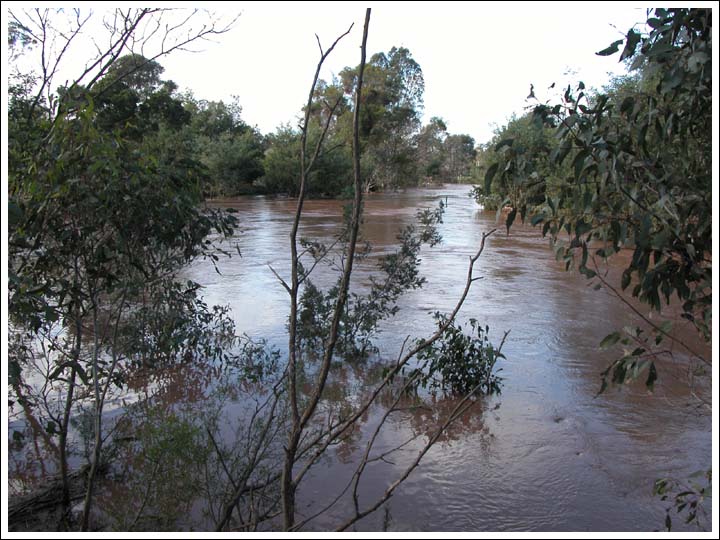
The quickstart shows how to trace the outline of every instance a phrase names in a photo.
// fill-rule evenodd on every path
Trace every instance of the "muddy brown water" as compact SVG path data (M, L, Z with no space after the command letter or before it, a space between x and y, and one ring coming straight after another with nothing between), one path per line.
M357 524L357 530L513 531L534 530L648 531L662 529L665 504L651 495L654 479L671 476L681 479L711 465L711 416L692 393L709 394L709 375L689 384L683 350L676 349L675 363L658 362L660 382L651 396L642 385L610 390L598 397L600 374L618 353L597 349L604 335L639 321L629 308L607 290L594 290L583 276L564 270L537 229L519 224L507 235L493 212L481 211L469 197L467 185L370 195L366 201L362 234L378 255L392 250L400 227L413 221L416 209L448 202L440 230L444 242L423 252L421 270L427 281L423 288L406 294L400 301L400 312L386 323L374 341L383 358L395 358L406 336L421 337L433 331L432 311L450 312L463 289L469 256L476 251L483 233L498 227L476 265L475 275L484 278L474 283L458 320L476 319L490 326L490 335L496 342L510 329L504 349L507 360L500 362L503 390L469 413L424 457L420 465L390 500L386 514L382 509ZM289 272L287 245L296 201L282 198L248 197L212 203L237 209L241 227L236 239L243 255L220 261L218 275L209 262L196 262L183 275L201 283L208 304L229 304L239 332L265 338L279 347L286 347L287 294L267 265L286 277ZM350 444L333 449L330 459L315 466L298 493L299 516L309 515L339 494L351 476L364 447ZM341 201L306 201L300 236L330 243L342 220ZM368 504L404 471L418 446L410 447L369 468L361 486L361 505ZM391 448L425 428L430 419L421 413L400 415L384 429L380 445ZM331 529L349 515L349 501L342 501L307 527L316 530ZM358 264L353 280L361 288L373 270L373 257ZM363 425L363 432L370 434L384 410L377 406ZM332 273L320 267L316 280L326 284ZM692 339L691 330L679 328L680 334ZM10 466L10 476L23 472ZM28 458L15 461L29 467Z

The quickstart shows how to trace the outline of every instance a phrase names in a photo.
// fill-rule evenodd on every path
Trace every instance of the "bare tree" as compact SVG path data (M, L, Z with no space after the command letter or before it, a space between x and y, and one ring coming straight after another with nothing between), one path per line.
M338 38L326 52L320 44L320 58L309 94L302 131L300 188L294 222L290 233L291 275L289 285L276 271L271 269L290 296L288 362L282 378L283 386L275 386L272 412L280 399L277 390L287 388L287 438L284 442L281 472L252 486L248 484L248 468L239 481L233 481L234 492L225 504L222 519L218 522L217 531L229 526L233 512L239 512L240 499L279 482L278 488L268 495L264 510L256 508L250 513L261 514L263 520L282 518L282 528L287 531L300 529L331 508L349 492L353 500L354 513L336 529L345 530L383 505L419 464L422 458L450 426L476 403L479 385L465 394L418 451L411 463L389 486L381 497L366 507L361 507L358 494L361 479L368 466L407 446L416 439L417 435L389 450L372 454L378 436L391 415L399 411L398 403L417 380L418 371L397 388L393 387L400 374L417 355L438 340L455 319L473 282L480 278L473 276L473 267L485 248L486 240L494 231L484 233L479 250L470 258L464 290L451 314L445 319L433 335L416 343L406 351L404 345L397 359L382 378L347 417L336 416L320 407L327 387L343 314L345 310L356 253L363 206L363 187L360 168L359 127L368 30L371 10L367 8L361 48L361 60L355 91L353 131L354 199L347 231L343 236L345 242L337 295L330 317L329 330L323 344L316 373L304 377L313 379L310 388L302 397L299 387L300 369L298 359L300 354L298 309L300 288L310 272L301 268L297 237L305 195L305 181L319 153L335 106L326 104L329 110L328 118L311 158L307 159L306 138L310 111L319 72L328 55L349 30ZM367 442L361 459L349 483L329 504L310 516L297 520L296 493L303 479L330 447L347 438L370 408L388 391L396 392L389 407ZM256 519L249 525L241 519L241 529L252 530L260 522ZM261 431L258 442L266 443L267 428ZM273 421L272 415L259 424L267 426ZM250 468L260 465L254 458L249 464ZM318 258L328 254L325 249Z
M53 117L60 109L55 86L57 76L63 72L68 58L76 48L83 46L94 48L94 52L85 62L79 72L69 74L70 79L64 81L65 96L74 96L79 91L89 91L105 75L118 58L126 54L136 54L146 58L146 63L138 63L133 71L142 69L145 64L176 51L193 51L192 45L230 31L238 17L226 22L213 13L199 9L149 8L118 8L102 16L100 21L93 10L34 8L18 11L8 10L13 29L22 36L22 42L37 48L38 60L32 64L38 68L33 96L28 115L42 104ZM85 33L93 24L101 26L105 36L89 36L84 44ZM122 73L125 78L133 72Z

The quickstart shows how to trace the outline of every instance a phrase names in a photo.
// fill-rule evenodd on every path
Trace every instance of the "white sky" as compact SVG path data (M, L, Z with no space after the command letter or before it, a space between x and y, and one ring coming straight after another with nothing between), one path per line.
M315 33L326 48L354 22L353 31L341 41L327 61L322 76L327 80L347 66L358 65L365 7L372 7L367 54L389 50L393 46L406 46L423 70L425 81L425 123L434 115L444 118L451 133L469 133L479 144L491 138L493 126L504 124L513 112L521 113L532 82L537 98L552 97L546 87L556 81L556 88L582 80L590 87L599 87L608 81L608 71L623 72L617 56L597 57L595 53L623 36L632 25L646 21L646 8L624 2L515 2L225 2L221 3L186 3L182 7L202 7L227 14L227 21L240 11L241 15L231 31L202 44L200 53L179 51L158 60L166 69L163 77L174 80L182 90L190 89L198 99L227 100L238 94L245 121L268 134L287 121L297 125L297 115L304 104L319 55ZM64 64L71 79L93 50L79 44ZM115 7L112 3L93 5L98 21L102 10ZM32 6L25 2L7 2L12 9Z
M492 124L503 125L513 111L521 112L532 82L539 98L552 82L583 80L589 86L600 86L608 80L607 71L622 72L617 55L609 58L593 54L623 36L633 24L646 21L645 8L629 3L592 3L384 2L320 2L279 3L249 2L215 6L242 12L233 30L218 38L218 44L205 44L202 54L179 53L160 61L166 68L165 76L194 91L196 97L217 100L239 95L245 120L267 134L283 122L294 121L305 100L319 54L314 34L318 34L325 49L355 21L353 30L330 55L322 77L328 79L346 66L358 64L365 8L372 7L367 53L388 51L392 46L406 46L423 70L425 81L425 122L432 116L443 116L451 133L468 133L481 143L492 137ZM564 76L569 69L578 73L570 79Z

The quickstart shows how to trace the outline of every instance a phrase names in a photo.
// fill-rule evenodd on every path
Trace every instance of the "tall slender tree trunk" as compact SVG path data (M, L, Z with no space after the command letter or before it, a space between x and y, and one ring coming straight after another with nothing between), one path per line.
M59 443L59 449L60 467L62 483L62 498L63 510L66 515L70 507L70 490L68 476L67 442L68 428L74 393L76 376L76 368L72 366L68 386L68 391L66 397L63 414L62 425L60 426Z
M75 364L71 368L61 425L60 424L59 445L60 468L62 483L62 499L63 515L67 517L71 503L70 496L68 454L67 449L67 443L69 427L77 376L77 365L79 364L82 345L83 330L82 306L80 301L76 299L75 306L75 318L74 322L75 330L75 341L72 352L72 359ZM79 270L78 261L76 260L74 265L75 275L75 287L77 288L79 281Z
M86 484L86 492L84 500L81 530L84 532L88 530L95 482L101 456L102 440L102 416L103 404L100 392L100 385L98 363L99 358L98 315L98 308L97 297L91 293L92 304L93 322L94 347L92 359L92 371L94 394L94 445L90 468L87 478Z
M284 530L291 530L295 523L295 502L297 486L293 478L293 471L301 438L305 427L311 419L324 390L338 334L340 317L344 310L353 263L358 232L362 202L362 189L359 162L359 139L358 135L360 99L365 63L367 35L371 10L367 8L366 13L361 52L361 62L356 91L353 142L354 164L354 188L355 194L352 221L350 227L350 234L347 265L344 271L338 297L317 383L311 394L308 405L300 416L297 397L296 331L297 323L297 302L300 280L296 237L303 206L306 176L319 152L322 141L322 136L309 165L305 164L306 137L313 94L321 66L324 60L344 34L324 54L321 47L321 59L318 65L308 101L301 140L301 180L299 197L294 224L291 233L291 308L289 330L289 394L292 410L292 425L285 450L285 457L281 482L281 498ZM324 133L326 133L332 113L331 111Z

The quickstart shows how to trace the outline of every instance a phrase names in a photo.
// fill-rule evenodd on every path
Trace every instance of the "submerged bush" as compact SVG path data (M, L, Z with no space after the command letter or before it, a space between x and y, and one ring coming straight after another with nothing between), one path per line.
M465 395L470 394L490 395L501 392L501 379L497 374L495 367L497 360L506 357L488 340L489 326L483 326L475 319L470 319L470 334L464 334L462 325L449 324L438 340L418 353L418 359L421 363L410 376L416 378L412 387L415 391L421 387L434 393L439 390L449 394ZM435 318L440 328L447 322L446 316L435 312Z

